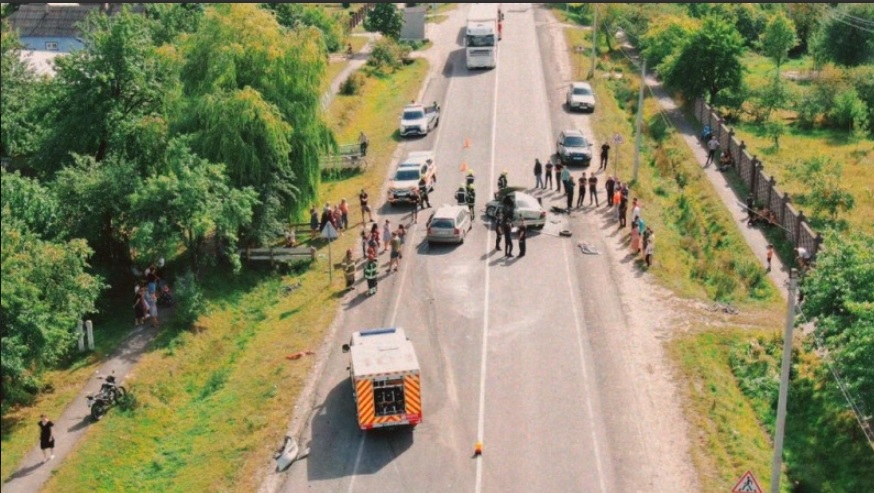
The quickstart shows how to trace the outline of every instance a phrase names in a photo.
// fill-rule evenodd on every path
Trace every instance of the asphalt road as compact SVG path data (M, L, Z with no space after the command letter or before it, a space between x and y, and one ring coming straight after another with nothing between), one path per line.
M604 252L619 238L605 235L602 229L609 221L603 210L592 208L566 216L551 217L546 232L529 236L527 256L507 258L495 248L495 234L481 215L463 246L428 246L423 240L428 211L420 212L419 224L411 229L399 273L386 274L387 255L382 256L378 295L365 299L363 284L347 297L334 343L312 400L315 404L303 431L302 444L311 448L308 458L292 465L279 491L379 492L514 492L518 491L617 492L672 491L670 459L661 444L652 445L645 435L646 417L654 403L635 365L635 354L650 349L628 338L626 305L607 256L582 256L575 243L584 238ZM461 43L465 8L458 9L430 32L435 51L447 55L424 89L423 102L441 101L441 126L428 137L406 141L401 152L435 148L438 161L438 181L431 204L453 203L453 192L464 177L458 166L464 161L475 171L479 210L493 194L498 173L507 169L510 185L534 187L533 161L553 153L555 137L565 126L580 128L591 136L586 115L569 115L562 107L567 69L543 13L526 4L505 4L506 15L497 69L468 72ZM415 345L421 365L424 421L414 430L359 432L345 355L339 349L355 329L402 326ZM376 214L395 223L409 218L407 208L383 206ZM564 204L564 196L554 191L536 191L546 206ZM547 234L565 228L573 230L573 240ZM473 445L481 439L485 454L473 459ZM659 468L666 461L668 473Z

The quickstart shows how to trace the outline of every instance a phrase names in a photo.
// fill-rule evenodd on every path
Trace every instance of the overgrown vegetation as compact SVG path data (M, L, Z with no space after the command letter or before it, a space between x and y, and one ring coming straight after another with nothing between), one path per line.
M290 279L250 265L235 277L226 269L206 270L199 284L202 294L200 305L207 311L197 319L193 330L163 331L153 350L140 362L130 388L137 401L122 412L109 414L48 484L45 491L141 490L194 491L217 489L248 492L257 489L257 472L284 435L286 422L311 366L304 361L287 361L286 355L318 347L335 313L336 291L342 290L342 276L336 275L330 288L324 252L314 266ZM359 96L338 96L326 116L339 142L354 141L361 129L366 129L371 145L367 154L372 163L366 172L345 180L320 184L318 196L334 202L340 197L353 197L362 188L378 191L395 144L393 137L396 109L415 96L428 66L421 60L383 77L365 77ZM335 251L358 247L355 235L345 234L332 245ZM32 430L26 427L13 439L25 442L24 452L32 443ZM300 281L301 288L288 293L283 286ZM323 253L326 245L320 241L315 244ZM115 460L108 464L104 458L111 453Z
M782 347L782 339L776 331L732 329L699 333L680 337L669 344L672 357L678 362L684 380L683 391L686 396L686 412L695 430L692 455L698 469L703 491L728 491L747 469L752 469L765 491L769 491L769 466L773 452L771 439L774 429ZM792 379L789 395L784 450L784 475L780 490L787 493L864 491L874 480L874 458L855 420L845 407L843 398L822 360L807 348L796 343L794 349Z

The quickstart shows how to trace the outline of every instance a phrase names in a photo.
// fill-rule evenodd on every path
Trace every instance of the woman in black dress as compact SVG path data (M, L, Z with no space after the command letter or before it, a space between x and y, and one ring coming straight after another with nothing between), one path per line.
M54 455L53 451L55 443L52 431L53 426L53 422L49 421L46 415L42 413L40 422L38 424L40 428L40 446L44 455L44 462L53 459Z

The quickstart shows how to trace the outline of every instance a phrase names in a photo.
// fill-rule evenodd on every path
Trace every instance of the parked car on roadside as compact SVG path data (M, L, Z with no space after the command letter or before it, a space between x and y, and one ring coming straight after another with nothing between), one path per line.
M580 130L568 129L561 132L556 143L556 154L559 160L562 165L581 165L585 167L589 167L592 157L592 145L586 138Z
M433 129L439 125L439 106L435 103L431 105L411 104L405 106L403 111L399 128L399 132L401 136L417 135L426 135Z
M594 112L595 108L595 98L593 90L590 84L586 82L572 82L568 90L566 98L566 102L569 110L574 110L576 109L584 111Z
M468 208L465 206L453 205L443 205L435 210L427 223L427 228L426 239L429 244L446 242L459 244L464 243L465 237L472 228L472 222Z

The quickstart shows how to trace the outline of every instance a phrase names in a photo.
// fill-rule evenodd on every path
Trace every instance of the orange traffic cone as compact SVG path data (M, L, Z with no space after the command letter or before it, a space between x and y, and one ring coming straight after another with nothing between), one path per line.
M463 161L460 166L460 168L459 168L462 173L467 172L469 168L467 163L464 161Z
M466 148L470 148L471 144L469 138L465 138L464 141L463 147Z
M483 445L481 441L477 441L475 444L474 452L474 456L481 456L483 452Z

